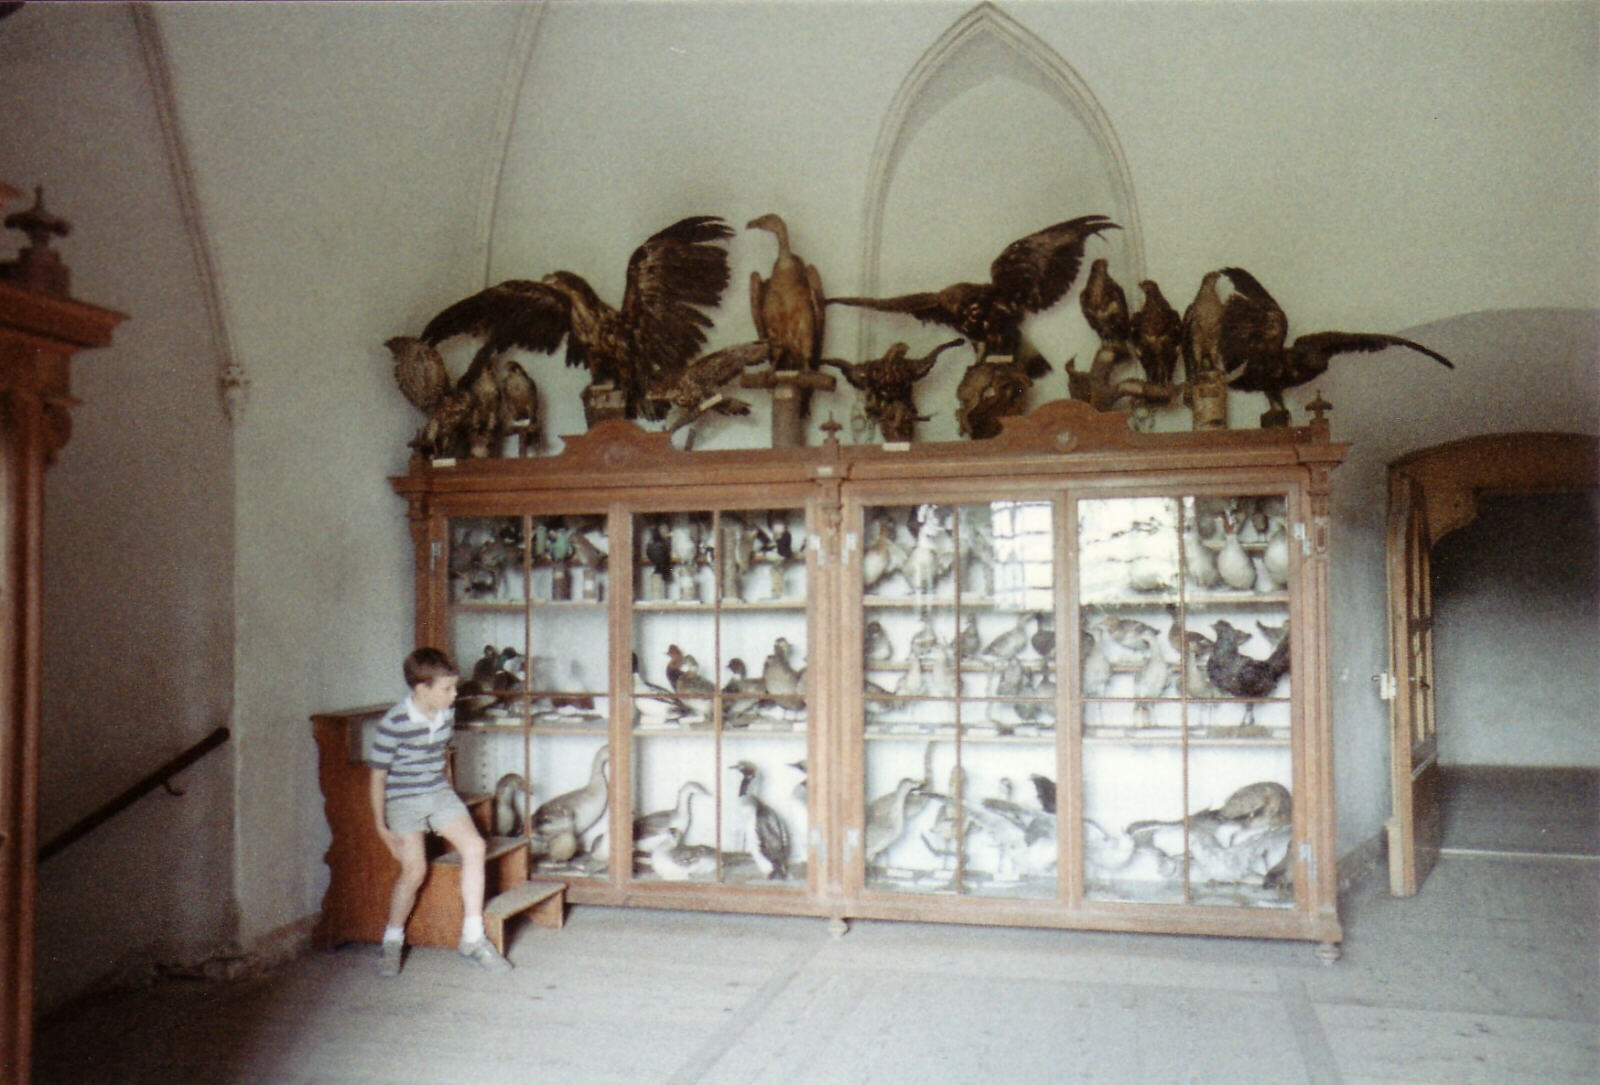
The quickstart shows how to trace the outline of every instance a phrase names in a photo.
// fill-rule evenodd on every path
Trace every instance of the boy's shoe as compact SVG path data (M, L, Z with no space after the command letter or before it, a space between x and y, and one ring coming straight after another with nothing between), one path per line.
M380 943L379 962L379 969L380 975L388 977L396 976L400 973L405 946L403 942L393 942L385 940Z
M506 958L499 953L487 938L481 938L474 942L461 942L458 947L458 952L488 971L503 972L512 970L513 966Z

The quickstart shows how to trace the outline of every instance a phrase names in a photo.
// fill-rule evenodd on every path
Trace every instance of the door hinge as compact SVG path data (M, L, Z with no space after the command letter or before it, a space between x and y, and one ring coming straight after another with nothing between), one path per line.
M858 534L852 530L844 534L843 539L843 551L841 555L841 564L848 564L852 553L858 545Z
M1309 841L1300 845L1300 856L1306 867L1308 882L1315 882L1317 875L1317 863L1313 845Z
M1372 675L1372 681L1378 685L1378 693L1382 701L1393 701L1397 695L1398 682L1395 675L1388 672L1381 673Z
M814 532L807 537L807 547L816 554L818 567L826 567L828 563L828 552L826 547L822 545L822 539L820 535Z
M860 830L853 827L846 830L844 837L843 857L846 864L850 863L860 843Z
M1311 541L1304 522L1297 521L1292 524L1292 536L1300 542L1303 557L1307 558L1311 557Z
M430 542L429 551L429 574L435 573L438 561L443 552L443 541L435 539Z
M826 863L826 847L825 836L819 826L813 826L810 831L810 843L814 856L813 861L820 866Z

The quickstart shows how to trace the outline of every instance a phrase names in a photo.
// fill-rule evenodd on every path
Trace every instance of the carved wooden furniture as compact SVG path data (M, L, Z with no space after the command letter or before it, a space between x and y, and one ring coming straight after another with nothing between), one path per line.
M370 796L370 770L362 756L362 729L370 729L389 707L385 704L321 714L311 717L319 754L319 779L332 838L326 857L331 876L313 941L326 949L351 941L379 942L386 927L390 896L400 866L375 832ZM485 921L496 946L502 950L505 920L527 912L537 925L559 928L564 920L564 886L557 882L529 882L526 837L488 834L487 795L464 796L486 838ZM406 928L409 945L456 946L460 937L463 917L460 893L460 856L453 851L430 854L429 870Z
M458 784L487 792L511 772L532 782L531 808L560 795L586 812L550 829L528 820L533 871L565 880L574 902L797 914L947 921L1310 939L1337 953L1336 879L1327 656L1329 473L1344 456L1322 419L1297 430L1155 434L1131 433L1123 417L1062 400L1012 420L993 441L686 453L626 422L603 422L555 457L414 463L393 485L407 499L416 552L416 640L451 649L464 673ZM1215 640L1223 622L1243 646L1212 683L1203 646L1182 630Z
M26 1082L31 1052L41 629L40 580L42 554L43 470L71 435L69 361L78 350L107 346L122 314L0 278L0 441L5 449L0 474L0 545L3 549L3 585L0 589L0 803L0 1017L1 1082Z

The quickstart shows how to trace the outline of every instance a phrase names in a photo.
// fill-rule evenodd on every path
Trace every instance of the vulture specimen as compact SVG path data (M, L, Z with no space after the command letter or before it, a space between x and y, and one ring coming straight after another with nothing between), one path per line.
M1047 310L1066 296L1080 268L1085 240L1105 230L1121 228L1102 215L1089 215L1061 222L1014 241L991 264L988 283L959 282L939 290L883 299L859 297L829 298L827 303L909 314L924 322L949 327L973 344L980 363L991 354L1016 356L1021 346L1021 324L1027 316Z
M1354 352L1374 353L1392 346L1405 347L1429 356L1449 369L1455 366L1442 355L1411 340L1389 334L1327 331L1301 336L1286 348L1287 319L1281 308L1254 276L1239 267L1222 268L1221 272L1235 288L1222 306L1220 329L1221 360L1230 386L1241 390L1265 392L1272 409L1262 416L1263 426L1288 425L1289 416L1283 400L1283 391L1309 382L1325 372L1333 356Z
M510 280L458 301L432 318L420 338L430 346L462 333L485 339L478 358L491 357L511 347L550 353L566 338L568 366L588 366L592 387L610 386L622 392L626 418L662 419L669 405L649 397L652 386L672 383L703 347L711 319L705 311L717 307L730 279L727 254L721 245L733 232L718 216L691 216L665 228L641 244L631 256L621 309L606 304L579 274L556 270L539 281Z
M778 243L778 253L769 278L763 279L758 271L751 271L750 292L752 316L758 337L772 344L774 368L781 370L810 370L815 368L822 347L825 319L824 294L818 270L791 250L786 224L779 215L768 213L750 221L746 228L767 230L775 235Z

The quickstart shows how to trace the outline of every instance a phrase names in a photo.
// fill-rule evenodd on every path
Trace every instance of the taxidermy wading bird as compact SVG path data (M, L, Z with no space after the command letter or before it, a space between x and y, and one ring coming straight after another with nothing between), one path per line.
M920 358L908 358L908 344L895 342L885 354L874 360L853 364L837 359L821 359L819 363L838 369L851 386L864 393L863 412L877 425L885 440L894 442L914 440L916 422L927 420L929 416L918 415L914 399L914 385L928 375L943 352L962 343L962 339L951 339Z
M517 362L499 357L498 352L480 352L460 379L453 384L438 349L427 341L409 337L392 337L384 342L394 359L396 382L409 402L428 417L426 422L409 444L424 456L487 456L498 451L502 439L513 432L520 435L523 454L538 438L538 394L530 377Z
M1325 372L1332 358L1343 353L1374 353L1394 346L1410 348L1453 370L1453 363L1442 355L1409 339L1387 334L1328 331L1300 336L1286 347L1287 319L1282 309L1253 275L1239 267L1220 269L1235 290L1222 305L1220 328L1220 356L1230 386L1239 390L1265 392L1271 407L1260 419L1263 426L1287 426L1290 417L1283 400L1283 391L1309 382Z
M750 221L746 228L770 231L777 238L778 252L769 277L764 280L758 271L751 271L750 294L752 316L758 337L772 346L774 370L810 371L815 369L821 352L825 326L825 296L818 270L791 250L786 222L776 213L768 213ZM808 393L802 391L801 416L808 414Z
M734 233L717 215L686 217L650 237L631 254L621 308L606 304L582 277L569 271L554 271L538 281L510 280L458 301L435 316L423 331L422 341L433 346L457 334L484 338L480 356L493 356L513 347L547 354L567 340L566 364L588 367L592 382L584 397L591 424L597 421L590 393L613 387L622 394L624 417L661 420L668 405L649 398L652 386L670 386L704 345L712 321L705 311L717 307L731 278L724 243Z

